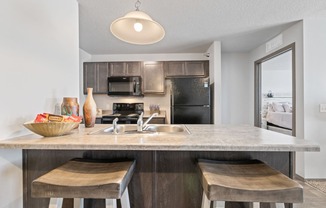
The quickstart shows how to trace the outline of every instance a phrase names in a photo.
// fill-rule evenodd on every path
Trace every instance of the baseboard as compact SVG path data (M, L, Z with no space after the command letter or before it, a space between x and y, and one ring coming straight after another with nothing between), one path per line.
M295 174L294 176L294 180L295 178L296 180L304 182L305 180L302 176Z
M299 175L295 174L294 177L295 180L302 181L303 182L311 180L320 181L325 181L326 179L326 178L312 178L306 179Z

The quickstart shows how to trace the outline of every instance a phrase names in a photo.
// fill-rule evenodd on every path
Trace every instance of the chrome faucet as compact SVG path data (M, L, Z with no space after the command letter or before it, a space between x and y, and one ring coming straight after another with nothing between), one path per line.
M137 121L137 130L138 132L142 132L143 130L143 111L139 116L138 120Z
M153 113L146 121L143 125L143 128L145 128L147 124L151 121L153 117L158 116L158 113Z
M153 117L158 116L158 113L153 113L144 123L143 120L143 114L142 112L137 121L137 131L140 132L141 132L146 129L147 124L151 121Z
M113 124L113 132L114 134L118 134L118 124L117 123L119 119L117 118L116 117L113 121L112 126Z

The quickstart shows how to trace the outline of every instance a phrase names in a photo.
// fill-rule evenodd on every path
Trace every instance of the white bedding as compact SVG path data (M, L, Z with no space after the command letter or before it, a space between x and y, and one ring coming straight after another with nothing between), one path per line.
M269 111L266 116L267 123L268 122L278 126L290 129L292 129L292 113L286 112L273 112Z

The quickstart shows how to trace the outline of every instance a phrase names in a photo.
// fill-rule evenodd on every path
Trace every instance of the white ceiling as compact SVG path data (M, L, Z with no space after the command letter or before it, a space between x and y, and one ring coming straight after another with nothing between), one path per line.
M114 37L109 30L111 22L117 18L124 16L128 12L135 10L135 4L136 0L76 0L79 2L80 26L80 48L91 54L136 54L159 53L201 53L206 51L213 41L222 41L222 51L248 51L255 48L278 34L282 31L290 26L315 12L326 9L326 0L141 0L140 10L150 15L153 19L161 24L165 29L166 34L163 40L155 44L142 46L125 43Z

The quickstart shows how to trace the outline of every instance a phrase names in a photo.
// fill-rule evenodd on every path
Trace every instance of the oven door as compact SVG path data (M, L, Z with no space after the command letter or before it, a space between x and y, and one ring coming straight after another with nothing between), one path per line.
M141 77L108 77L108 95L130 96L142 96L141 87Z

